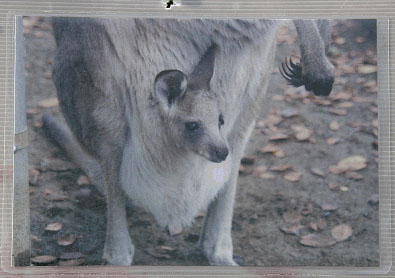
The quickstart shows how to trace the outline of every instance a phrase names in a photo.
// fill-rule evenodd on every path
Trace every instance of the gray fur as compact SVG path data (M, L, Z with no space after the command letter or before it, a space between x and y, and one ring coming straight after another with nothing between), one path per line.
M69 147L65 147L80 165L90 158L97 160L96 169L90 172L105 186L108 206L106 239L103 256L110 264L131 265L134 253L134 248L127 229L125 209L126 196L136 204L144 207L153 214L159 225L174 234L191 224L198 211L208 209L201 237L200 247L212 265L237 265L233 259L231 232L233 206L240 160L262 104L273 67L275 52L275 33L279 22L268 20L211 20L129 19L56 18L53 24L58 47L53 66L53 77L64 116L70 128L81 146L89 156L78 160L78 153ZM331 65L325 57L325 44L330 42L322 39L314 21L295 21L301 43L304 71L309 75L309 82L319 83L331 74ZM184 134L185 122L199 121L204 127L198 137L189 137ZM225 125L219 126L219 115L223 115ZM61 144L69 142L57 136ZM320 24L322 32L328 31Z

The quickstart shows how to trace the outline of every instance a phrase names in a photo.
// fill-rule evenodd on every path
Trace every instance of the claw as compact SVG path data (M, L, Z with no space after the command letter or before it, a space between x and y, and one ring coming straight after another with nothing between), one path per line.
M279 70L282 76L287 80L290 85L297 87L304 85L304 80L302 72L302 68L300 64L301 63L296 63L292 60L291 56L288 61L288 58L285 58L284 62L279 65Z

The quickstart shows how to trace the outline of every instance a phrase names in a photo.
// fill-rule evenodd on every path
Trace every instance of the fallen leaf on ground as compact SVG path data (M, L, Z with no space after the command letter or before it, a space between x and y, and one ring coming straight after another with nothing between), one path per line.
M239 172L240 174L244 175L248 175L253 173L253 169L245 167L246 166L240 165Z
M159 248L166 251L174 251L175 249L171 247L163 245L162 244Z
M264 173L266 172L267 168L266 166L261 165L256 167L255 167L253 171L254 175L259 176Z
M349 238L352 234L352 229L350 225L346 224L341 224L336 226L331 230L331 234L333 238L337 241L343 241Z
M318 231L318 224L314 222L310 222L309 224L309 228L314 231Z
M37 236L32 234L31 236L31 240L38 242L41 242L43 240L41 239Z
M353 101L359 103L368 103L373 101L373 99L367 97L363 97L357 96L355 97L353 97Z
M357 37L356 37L355 41L358 43L362 43L367 41L368 40L364 37L359 36Z
M338 122L336 121L331 121L329 125L329 128L334 131L335 131L339 130L340 126Z
M329 183L329 185L328 185L331 190L334 190L338 188L340 186L337 184L333 183Z
M331 95L328 97L332 100L350 100L352 97L352 92L350 91L342 91L336 94L332 95Z
M331 237L326 235L314 233L313 233L302 236L299 242L303 245L311 247L318 247L316 248L328 247L333 245L337 242Z
M334 41L336 44L341 45L345 43L346 43L346 39L343 37L337 37Z
M281 112L281 116L285 118L289 118L294 117L299 115L299 114L298 110L291 108L286 108Z
M291 164L278 164L280 165L276 165L270 168L271 171L276 171L281 172L291 169L296 169L294 168L296 167Z
M31 262L34 264L39 265L45 265L54 263L57 259L57 257L46 255L41 255L43 256L39 256L31 258Z
M323 210L328 211L333 211L337 209L338 209L338 205L334 203L326 202L324 202L320 205Z
M296 224L294 225L282 227L279 229L283 232L287 234L300 235L301 230L305 227L304 226L300 224Z
M329 137L326 141L327 144L329 145L333 145L339 142L340 140L339 138L333 137Z
M62 237L57 240L58 245L63 246L68 246L73 244L77 238L77 236L72 234L71 235L67 235Z
M263 153L274 153L280 150L280 147L276 145L273 144L269 144L265 146L261 149L262 154Z
M81 186L84 185L89 185L90 183L89 178L87 176L83 175L82 175L78 178L77 183L77 184Z
M341 102L335 106L337 107L335 108L350 108L354 106L354 103L352 102L346 101L345 102Z
M360 180L364 179L364 176L361 175L355 172L346 172L345 175L345 177L353 180Z
M297 212L295 211L288 211L284 213L283 216L284 221L288 223L295 224L299 223L303 218L303 216Z
M288 135L279 133L280 134L275 134L270 136L269 139L269 141L279 141L289 139L289 136Z
M284 175L284 179L289 181L294 182L299 181L301 176L301 173L295 171L291 171L293 172L290 172Z
M311 173L314 173L312 174L322 177L326 176L325 175L325 174L321 169L313 167L313 168L310 169Z
M285 152L281 149L277 150L279 151L274 152L274 156L280 158L286 157L285 156Z
M347 115L347 110L345 109L340 109L332 108L328 110L331 114L333 114L341 116Z
M34 108L30 108L26 110L26 114L29 116L35 115L39 113L40 112L36 109Z
M337 174L343 173L349 171L357 171L363 169L367 166L367 161L363 156L357 155L353 155L355 156L350 156L341 160L336 164L338 165L330 166L329 169L332 173Z
M259 177L263 179L271 179L275 178L275 175L274 175L270 173L264 173L259 176Z
M63 228L63 224L59 222L56 222L54 223L49 224L45 227L45 231L48 231L55 232L59 231Z
M368 203L371 205L375 205L379 203L379 196L378 194L374 194L370 196L368 200Z
M309 139L310 136L312 135L313 131L302 125L291 125L291 129L295 132L295 136L298 141L303 141Z
M59 105L59 102L57 98L55 97L53 98L48 98L43 100L38 103L38 106L41 108L48 108L55 107Z
M341 186L340 189L341 190L339 191L346 192L350 189L349 188L345 186Z
M376 73L377 71L377 66L375 65L359 65L357 69L357 72L361 74L367 74Z

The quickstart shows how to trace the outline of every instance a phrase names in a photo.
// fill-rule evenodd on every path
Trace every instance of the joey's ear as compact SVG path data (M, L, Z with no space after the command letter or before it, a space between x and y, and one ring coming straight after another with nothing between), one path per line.
M178 70L166 70L161 72L156 76L154 84L154 92L155 96L165 107L169 108L173 103L174 105L175 100L184 94L187 88L187 79L184 73Z
M213 75L214 69L215 58L218 48L217 44L212 44L208 49L190 76L188 86L192 89L204 89L209 90L210 86L210 82Z

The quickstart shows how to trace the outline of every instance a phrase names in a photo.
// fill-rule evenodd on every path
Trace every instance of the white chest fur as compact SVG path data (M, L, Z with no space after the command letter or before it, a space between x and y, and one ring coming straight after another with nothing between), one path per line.
M230 154L225 161L221 163L214 163L194 154L189 161L175 171L160 172L153 166L145 155L144 149L129 141L125 149L121 169L121 183L124 191L132 202L136 205L142 206L153 214L157 222L162 228L169 227L174 227L181 228L190 225L197 214L201 211L206 209L210 202L215 198L219 191L229 179L230 175L232 158Z

